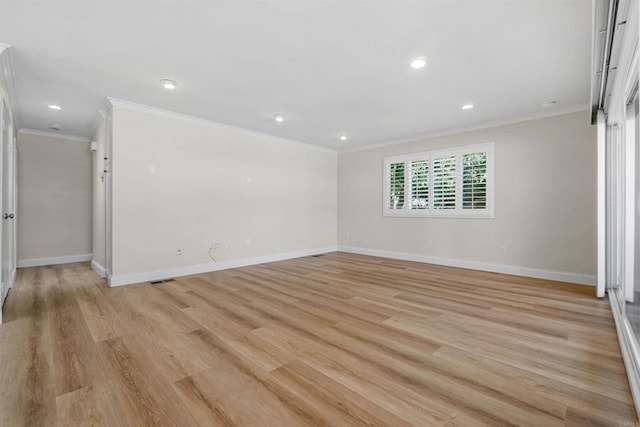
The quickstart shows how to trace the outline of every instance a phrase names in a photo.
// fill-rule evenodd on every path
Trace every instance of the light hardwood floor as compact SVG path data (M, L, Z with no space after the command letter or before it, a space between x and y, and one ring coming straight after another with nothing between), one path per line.
M349 425L428 426L522 425L539 426L634 425L636 419L607 300L596 299L590 287L340 253L336 253L175 279L165 283L108 288L85 263L22 269L5 305L5 324L0 325L0 423L4 426L41 426L244 425L248 426Z

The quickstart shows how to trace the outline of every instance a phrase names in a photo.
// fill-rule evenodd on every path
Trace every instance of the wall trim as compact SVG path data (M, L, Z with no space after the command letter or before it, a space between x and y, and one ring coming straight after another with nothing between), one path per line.
M107 97L108 102L111 107L116 106L168 118L174 119L205 126L225 129L237 131L246 134L255 135L263 137L267 137L275 141L307 148L318 151L336 153L338 150L311 144L299 141L268 134L262 132L239 127L193 116L185 114L148 106L115 98Z
M40 258L21 260L17 260L17 267L21 268L42 266L81 262L91 261L93 257L93 254L84 254L82 255L75 255L56 257Z
M338 246L338 251L343 252L388 258L454 267L477 270L543 279L573 283L577 284L594 286L596 282L596 276L594 275L539 269L521 266L517 266L502 264L494 264L467 260L436 257L424 255L365 248L345 246Z
M96 132L97 128L103 123L106 118L107 114L103 109L99 109L96 113L92 121L91 125L92 135Z
M328 246L326 247L314 248L288 252L223 261L215 263L204 264L161 270L120 275L111 275L108 280L109 286L114 287L170 278L204 273L235 268L266 263L334 252L337 252L337 246Z
M104 267L94 260L91 261L91 266L94 271L99 276L102 278L106 278L107 276L107 271Z
M455 127L413 136L406 138L392 140L375 144L366 145L358 147L348 147L338 150L339 153L345 153L363 151L384 147L408 143L416 143L435 138L475 131L525 122L540 119L558 116L583 111L589 110L590 104L578 104L576 105L539 111L532 113L489 121L482 122L466 126Z
M67 134L55 132L45 131L36 130L27 128L23 128L18 130L18 134L25 134L41 136L53 138L70 140L82 142L90 142L92 141L88 138L76 135Z

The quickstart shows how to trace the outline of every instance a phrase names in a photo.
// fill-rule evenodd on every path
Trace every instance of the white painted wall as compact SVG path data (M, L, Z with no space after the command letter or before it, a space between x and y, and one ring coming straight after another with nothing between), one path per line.
M136 278L151 277L150 272L167 271L171 273L186 271L193 267L246 259L336 246L337 229L337 154L269 136L209 123L200 122L118 105L113 107L112 143L113 249L112 272L119 284L130 282ZM220 247L212 251L215 262L209 257L209 249L215 243Z
M586 111L407 143L340 154L338 164L338 240L340 248L412 255L408 258L459 263L469 266L530 275L547 272L572 274L555 276L562 279L595 284L596 260L596 128L590 125ZM383 157L480 143L495 142L495 219L402 218L382 216ZM497 249L503 244L507 252L501 255Z
M20 130L18 134L17 156L18 162L18 266L46 264L84 259L89 260L92 249L92 197L91 174L92 164L89 143L81 140Z

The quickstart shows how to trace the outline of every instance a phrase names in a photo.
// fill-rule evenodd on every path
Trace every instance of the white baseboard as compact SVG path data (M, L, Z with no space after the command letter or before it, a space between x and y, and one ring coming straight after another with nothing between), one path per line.
M92 269L102 278L106 278L107 277L107 273L106 269L97 262L94 260L92 260L91 265Z
M163 279L210 272L253 265L309 256L337 251L337 246L330 246L328 247L316 248L261 256L238 259L207 264L196 265L156 271L119 275L112 275L109 279L109 285L112 287Z
M17 265L18 268L34 267L41 266L61 264L91 261L93 256L92 254L86 254L82 255L76 255L57 257L41 258L21 260L18 260Z
M551 280L594 286L596 283L596 276L592 275L559 271L538 269L526 267L500 264L493 264L459 259L445 258L422 255L365 248L342 246L338 246L338 251L366 255L411 261L485 271Z

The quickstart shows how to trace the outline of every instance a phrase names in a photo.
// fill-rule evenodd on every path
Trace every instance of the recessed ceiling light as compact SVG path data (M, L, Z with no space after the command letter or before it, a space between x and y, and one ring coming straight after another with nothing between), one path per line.
M348 139L349 135L345 133L342 133L338 135L338 138L342 141L346 141Z
M171 90L176 88L177 86L177 82L174 81L169 79L161 79L160 82L164 88Z
M474 108L474 105L472 104L466 104L462 106L462 109L465 110L470 110Z
M555 101L549 101L543 104L542 103L542 107L546 108L551 107L557 104L557 101L553 100Z
M285 117L284 114L278 113L279 114L274 114L274 120L278 122L283 122Z
M61 110L62 108L58 105L54 104L50 104L49 106L48 104L48 108L54 110Z
M412 60L411 64L410 64L413 69L420 69L425 67L427 63L427 58L423 56L419 56Z

